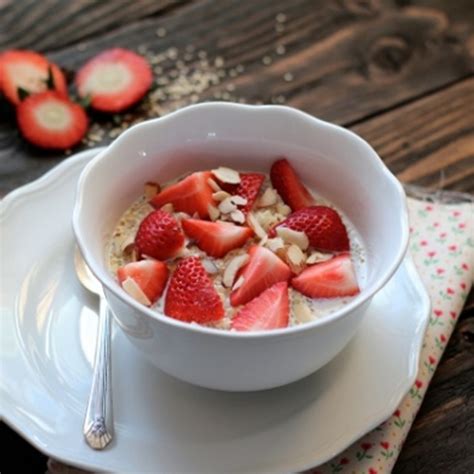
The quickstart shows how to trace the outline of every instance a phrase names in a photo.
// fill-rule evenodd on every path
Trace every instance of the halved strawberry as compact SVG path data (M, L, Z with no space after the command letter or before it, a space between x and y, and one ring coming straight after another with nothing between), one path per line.
M162 210L156 210L147 215L140 224L135 239L135 244L139 257L148 256L161 260L177 256L184 245L185 237L175 217L169 213Z
M212 282L206 272L198 257L188 257L179 261L176 269L172 276L166 295L164 311L166 315L184 321L189 322L206 323L219 320L224 316L224 309L223 304Z
M232 306L236 306L247 303L268 288L278 282L284 281L288 281L292 273L289 267L276 255L265 247L255 245L249 248L248 254L250 258L248 262L242 269L239 274L244 280L242 285L231 293L230 300Z
M120 48L114 48L102 52L87 62L79 71L76 77L76 84L80 97L91 97L91 106L97 110L114 113L123 111L142 99L150 88L153 80L152 72L150 66L146 60L132 51Z
M347 251L351 248L346 228L339 215L335 210L326 206L313 206L307 208L301 209L291 214L283 221L275 226L269 233L270 238L276 235L275 229L278 227L286 227L296 231L304 232L307 236L311 246L319 250L326 251Z
M168 270L166 265L162 262L154 260L143 260L141 261L129 263L117 270L117 276L121 285L128 286L125 282L128 278L132 279L152 304L159 299L164 289L168 276Z
M285 203L294 211L316 204L315 203L314 199L304 185L300 181L294 170L286 158L278 160L271 166L270 176L273 187L275 188Z
M292 279L291 284L293 288L305 295L314 298L327 298L349 296L357 295L360 291L349 253L345 253L324 262L313 265L309 267L296 277Z
M231 321L231 328L238 331L266 330L288 327L289 315L288 285L286 281L277 283L267 289L240 309Z
M65 149L70 148L79 143L86 133L88 125L88 119L83 109L77 104L64 97L56 91L48 91L28 96L17 106L17 120L22 135L31 143L42 148L51 149Z
M18 91L19 87L30 94L34 94L46 91L49 88L56 90L59 95L67 98L67 85L65 77L59 68L55 64L48 61L47 58L35 52L27 50L10 50L0 54L0 88L3 92L8 100L17 106L21 101ZM49 69L51 70L52 84L48 84Z
M210 172L196 172L175 184L170 185L158 194L153 197L150 202L155 208L159 208L168 203L172 203L175 210L185 212L191 215L197 212L200 218L207 218L209 214L208 206L215 203L212 197L213 191L208 183L208 179L212 176Z
M187 236L195 240L198 247L209 255L214 257L221 258L231 250L243 246L248 239L253 235L253 231L249 227L239 226L225 222L213 222L196 219L184 219L182 222L183 229Z

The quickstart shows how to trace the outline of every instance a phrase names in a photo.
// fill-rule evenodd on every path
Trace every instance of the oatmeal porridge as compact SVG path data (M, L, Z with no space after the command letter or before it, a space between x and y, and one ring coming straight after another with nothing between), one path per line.
M191 323L195 323L222 329L239 331L266 330L302 324L324 317L345 305L359 293L365 277L365 263L363 247L357 232L341 211L315 193L310 193L301 182L287 159L278 159L272 166L269 174L238 171L223 167L208 171L196 172L167 183L149 182L144 184L144 194L129 207L116 225L107 248L108 267L126 292L138 301L167 316Z

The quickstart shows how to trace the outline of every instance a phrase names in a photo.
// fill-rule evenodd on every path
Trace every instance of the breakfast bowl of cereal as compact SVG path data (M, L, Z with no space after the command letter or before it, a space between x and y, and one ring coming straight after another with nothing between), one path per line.
M171 375L197 385L221 390L248 391L277 387L305 377L329 362L345 347L355 333L373 296L389 281L403 259L407 248L408 228L403 188L370 146L354 133L286 106L249 106L225 103L207 103L184 108L165 117L145 122L130 128L86 166L79 181L73 223L76 240L87 263L102 285L116 322L134 346L157 367Z

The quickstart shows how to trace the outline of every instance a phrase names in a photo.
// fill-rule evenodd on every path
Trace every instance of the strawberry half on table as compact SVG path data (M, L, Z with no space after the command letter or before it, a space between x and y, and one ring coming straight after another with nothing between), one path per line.
M236 248L242 247L253 234L253 230L248 227L240 226L225 222L213 222L196 219L184 219L182 222L183 229L187 236L195 240L198 247L209 255L218 258L225 256L230 251Z
M360 292L351 258L349 253L345 253L326 261L313 265L307 268L300 274L291 280L291 286L295 289L303 294L312 298L329 298L349 296L354 296Z
M205 323L219 320L223 317L225 312L222 301L206 271L198 257L188 257L180 260L171 278L166 297L164 311L166 315L179 320L188 322Z
M76 84L79 94L83 98L90 97L90 106L97 110L110 113L120 112L130 107L142 99L151 87L153 80L151 68L148 62L141 56L129 50L121 48L114 48L102 52L86 63L79 71L76 77Z
M79 143L86 133L88 126L88 118L82 107L66 98L57 91L46 91L26 97L17 107L17 119L20 131L29 142L39 147L47 149L68 149Z
M273 187L275 188L285 203L294 211L314 205L315 201L309 192L299 179L295 171L286 158L282 159L278 160L271 166L270 176Z
M17 106L22 100L21 94L29 95L40 93L48 90L55 90L59 96L67 98L67 85L65 77L57 65L53 63L49 62L47 58L35 52L27 50L10 50L0 54L0 88L8 100Z
M143 260L129 263L117 270L117 276L120 283L124 290L128 293L135 299L143 304L150 306L159 299L164 289L168 276L168 270L166 265L162 262L154 260Z
M237 331L267 330L287 327L289 319L289 309L288 286L287 282L280 282L275 284L250 301L242 308L238 312L233 318L231 324L231 328Z

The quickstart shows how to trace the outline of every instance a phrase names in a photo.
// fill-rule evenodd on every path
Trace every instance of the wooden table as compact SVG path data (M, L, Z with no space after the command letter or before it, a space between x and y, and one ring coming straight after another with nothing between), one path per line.
M64 1L58 0L0 0L0 48L29 48L44 52L67 71L76 71L86 59L105 48L115 46L132 48L149 55L160 83L154 98L125 116L109 118L95 115L93 131L82 148L108 143L120 130L120 123L167 112L186 103L205 100L239 100L251 103L286 103L354 130L370 142L391 169L402 181L437 188L474 192L474 8L472 0L326 0L204 0L176 2L169 0ZM472 292L395 468L395 473L466 473L474 470L474 300ZM15 126L13 109L0 101L0 195L37 177L64 158L64 154L43 152L28 145L21 139ZM22 443L20 448L27 466L40 465L44 458ZM22 442L3 426L1 431L8 436L7 448Z

